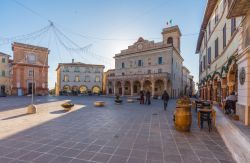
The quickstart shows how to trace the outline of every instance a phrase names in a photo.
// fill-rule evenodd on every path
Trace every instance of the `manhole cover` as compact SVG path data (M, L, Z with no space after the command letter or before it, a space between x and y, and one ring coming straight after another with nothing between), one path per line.
M119 136L117 135L115 135L114 138L119 138Z
M154 113L151 115L158 115L158 113Z

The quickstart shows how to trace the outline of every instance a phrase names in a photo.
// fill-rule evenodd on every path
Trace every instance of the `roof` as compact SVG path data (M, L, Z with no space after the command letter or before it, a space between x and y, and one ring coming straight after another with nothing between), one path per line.
M248 11L249 13L250 5L250 1L248 0L233 0L230 6L228 13L227 18L237 17L242 16L247 14Z
M202 41L204 34L203 30L204 31L205 30L208 23L212 14L214 9L216 6L218 0L208 0L206 8L203 19L200 29L199 35L196 48L196 53L199 53Z
M1 52L0 51L0 55L5 56L6 56L10 57L11 56L5 53Z
M28 48L36 50L48 51L49 53L49 49L48 48L39 46L27 44L15 42L13 43L12 44L12 49L15 45L15 47L21 47Z
M62 66L76 66L80 67L83 66L81 67L91 66L104 67L102 68L106 67L104 65L90 64L83 63L79 62L76 62L72 63L59 63L57 68L55 69L57 70Z
M189 69L187 67L183 66L182 65L182 69L184 69L189 73L190 73Z
M173 26L169 27L163 29L162 34L166 33L170 33L175 32L175 31L179 33L180 37L181 35L181 33L179 28L178 25Z

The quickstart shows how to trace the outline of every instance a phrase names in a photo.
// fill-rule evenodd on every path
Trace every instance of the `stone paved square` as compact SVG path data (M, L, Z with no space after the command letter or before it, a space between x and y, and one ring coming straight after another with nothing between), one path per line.
M182 163L209 162L213 163L218 162L234 162L222 139L215 128L209 133L206 124L202 131L197 126L196 114L193 109L193 119L191 132L185 133L176 131L173 126L173 114L175 107L175 100L170 100L167 111L163 111L163 104L161 100L152 100L152 105L141 105L138 103L127 103L124 98L122 106L114 104L114 98L98 96L83 96L81 97L36 97L36 101L38 109L36 114L30 115L26 115L26 106L30 101L30 97L16 97L0 98L0 139L0 163L15 162L26 162L41 163L45 162L58 163L70 162L75 163L97 162L114 163ZM72 110L68 112L62 112L61 104L67 100L70 100L76 104ZM107 104L103 107L94 107L92 103L96 100L103 100Z

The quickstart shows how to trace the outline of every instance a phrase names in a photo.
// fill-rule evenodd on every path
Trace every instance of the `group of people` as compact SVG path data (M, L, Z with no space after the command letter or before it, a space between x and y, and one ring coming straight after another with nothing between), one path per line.
M150 105L151 103L151 95L150 91L146 91L145 96L144 98L144 93L142 90L140 93L140 104L146 104ZM169 96L167 92L168 91L164 91L163 95L162 93L162 98L164 106L164 110L166 111L168 102L169 100Z
M144 93L142 90L140 93L140 104L146 104L150 105L151 103L151 99L150 101L151 95L151 94L148 90L145 94L146 98L144 101Z

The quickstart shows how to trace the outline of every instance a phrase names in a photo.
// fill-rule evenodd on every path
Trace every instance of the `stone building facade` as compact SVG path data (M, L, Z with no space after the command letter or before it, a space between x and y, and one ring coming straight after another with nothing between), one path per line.
M13 95L24 95L31 94L32 92L32 85L33 83L34 93L37 95L47 95L48 93L48 57L49 51L47 48L31 45L20 43L15 42L12 44L13 56L14 56L12 66L12 73L13 71L12 80L12 90L11 90ZM34 81L33 78L33 73L34 75Z
M104 65L99 65L87 64L79 62L75 62L72 59L72 63L59 63L59 64L56 70L57 72L56 94L57 95L67 94L74 95L91 93L98 94L102 93L103 85L102 86L103 79L103 75Z
M227 95L231 94L231 92L237 92L238 100L236 109L236 113L246 125L250 125L250 112L249 108L250 104L250 93L248 83L249 79L246 73L245 75L244 71L248 72L248 61L250 36L249 31L249 1L239 0L209 0L206 8L197 44L196 52L199 53L200 70L199 77L199 91L201 99L210 100L222 104ZM244 73L246 78L246 82L240 84L240 76L244 77ZM241 75L242 68L244 69Z
M10 59L10 55L0 52L0 96L3 95L10 95L11 93L11 78L10 74L11 66Z
M180 41L181 33L178 26L171 26L173 27L164 28L162 32L163 41L157 43L143 39L142 37L138 39L138 41L124 50L114 56L115 62L115 69L107 72L107 78L106 93L116 95L116 94L123 95L138 95L140 91L150 91L152 96L157 95L161 95L165 89L172 97L177 97L180 95L182 82L182 67L183 59L180 53Z

